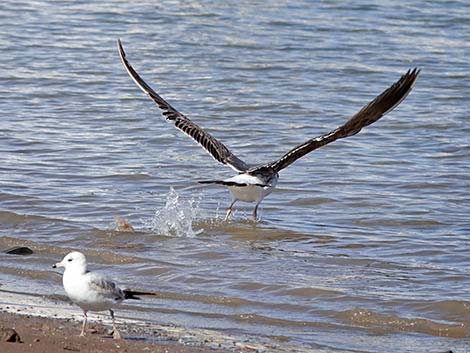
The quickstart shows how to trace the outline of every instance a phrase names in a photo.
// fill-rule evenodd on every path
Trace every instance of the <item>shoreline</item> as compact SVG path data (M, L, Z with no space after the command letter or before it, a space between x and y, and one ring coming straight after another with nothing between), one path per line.
M200 328L188 328L167 323L161 324L131 317L123 309L115 320L124 340L113 340L111 333L111 321L106 313L88 313L88 336L80 337L82 318L81 308L64 301L65 297L59 295L45 296L32 293L23 293L0 288L0 328L15 329L24 343L11 343L0 340L0 352L5 353L57 353L66 351L90 353L100 352L105 353L123 352L130 353L152 352L179 353L226 353L233 352L248 353L265 352L290 353L323 352L323 351L294 345L287 347L267 338L240 334L231 334L223 330L212 330ZM0 339L2 334L0 329Z
M222 348L216 349L210 347L191 345L173 340L169 337L165 337L158 331L153 340L149 337L140 336L134 332L130 332L126 329L121 330L125 339L115 340L108 333L108 326L94 321L90 322L86 337L79 337L80 325L75 319L52 318L29 315L23 313L19 314L0 311L0 338L4 329L14 329L22 342L10 342L0 341L0 352L5 353L40 353L79 352L90 353L101 352L112 353L116 352L137 353L145 352L166 353L198 353L229 352Z

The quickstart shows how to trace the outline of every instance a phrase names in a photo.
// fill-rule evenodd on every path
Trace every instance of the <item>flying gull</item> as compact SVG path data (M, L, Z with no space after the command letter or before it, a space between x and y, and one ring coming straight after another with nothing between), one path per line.
M132 291L127 289L121 289L113 282L104 276L98 273L88 271L85 254L75 251L66 255L61 262L54 264L52 268L64 267L65 269L63 276L63 286L65 291L69 298L83 310L84 318L80 336L85 336L85 332L87 321L87 311L97 312L109 310L112 319L113 333L113 339L122 339L120 332L116 328L113 308L126 299L141 299L136 295L154 295L153 293Z
M418 68L410 69L396 82L366 105L342 125L330 132L313 138L293 148L278 159L268 163L254 166L248 164L233 154L226 146L172 106L157 93L141 78L128 61L120 40L118 38L118 47L121 60L127 72L137 85L143 91L157 104L166 120L173 122L175 127L192 138L217 161L230 167L238 173L236 176L223 180L211 180L198 182L204 184L218 184L226 186L230 192L232 200L226 214L225 221L231 214L235 201L254 202L255 206L252 217L257 220L257 209L262 200L274 190L278 180L279 172L303 156L321 147L338 139L347 137L357 134L362 128L375 122L399 105L411 91L420 72Z

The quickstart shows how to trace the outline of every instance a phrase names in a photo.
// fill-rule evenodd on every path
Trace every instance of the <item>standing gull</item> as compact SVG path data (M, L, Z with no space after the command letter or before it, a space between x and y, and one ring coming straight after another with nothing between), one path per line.
M97 312L109 310L112 319L113 333L113 339L122 339L120 332L116 328L113 308L126 299L141 299L135 295L152 295L152 293L144 292L138 292L119 288L115 283L98 273L88 271L86 258L84 254L75 251L66 255L61 262L54 264L52 268L64 267L63 282L64 289L69 298L83 310L84 318L81 331L80 336L85 336L85 332L87 320L87 312L92 311Z
M174 123L175 127L191 137L217 161L234 169L238 174L233 177L223 180L199 181L203 184L220 184L226 186L229 190L233 200L227 210L225 219L227 220L236 201L255 202L255 206L252 217L257 220L257 209L262 200L273 191L277 183L279 172L300 158L316 149L321 147L338 139L347 137L357 134L362 128L375 122L399 105L406 97L414 86L420 71L416 68L407 72L396 82L361 109L344 124L330 132L313 138L295 147L276 160L265 164L251 166L233 154L226 146L174 108L158 94L141 78L128 61L120 40L118 40L118 47L121 60L127 72L134 81L158 106L163 112L165 118Z

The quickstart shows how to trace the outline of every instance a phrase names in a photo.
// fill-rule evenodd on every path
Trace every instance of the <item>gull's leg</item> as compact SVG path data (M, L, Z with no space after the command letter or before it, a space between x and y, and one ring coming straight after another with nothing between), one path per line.
M229 207L228 207L226 215L224 219L224 221L227 221L230 216L232 213L232 208L235 203L238 200L234 199L236 200L233 200Z
M253 213L253 217L254 221L257 221L257 211L259 204L260 203L257 203L254 209Z
M85 310L83 310L84 314L83 324L82 325L82 329L80 335L81 336L85 336L85 332L87 321L87 311Z
M232 209L230 206L227 210L226 215L224 219L224 221L227 221L230 216L232 213Z
M122 337L115 324L115 322L114 311L110 309L109 310L112 319L113 335L113 339L122 339Z

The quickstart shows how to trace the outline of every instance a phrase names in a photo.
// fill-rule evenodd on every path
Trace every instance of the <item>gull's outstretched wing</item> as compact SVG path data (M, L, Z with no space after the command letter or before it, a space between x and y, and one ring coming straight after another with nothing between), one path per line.
M166 119L174 122L175 127L189 136L193 139L216 160L221 163L229 166L233 169L239 172L245 171L249 168L247 164L233 154L227 147L181 113L176 110L150 87L138 74L130 64L127 59L120 40L118 40L118 47L121 60L126 70L130 76L139 87L143 91L155 102L162 111Z
M278 172L310 152L336 140L357 134L362 128L375 122L392 110L402 102L413 88L419 74L420 70L416 68L409 71L405 74L395 83L364 107L343 125L328 133L309 140L304 143L297 146L285 154L279 159L270 163L250 169L249 172L253 172L260 169L268 168Z

